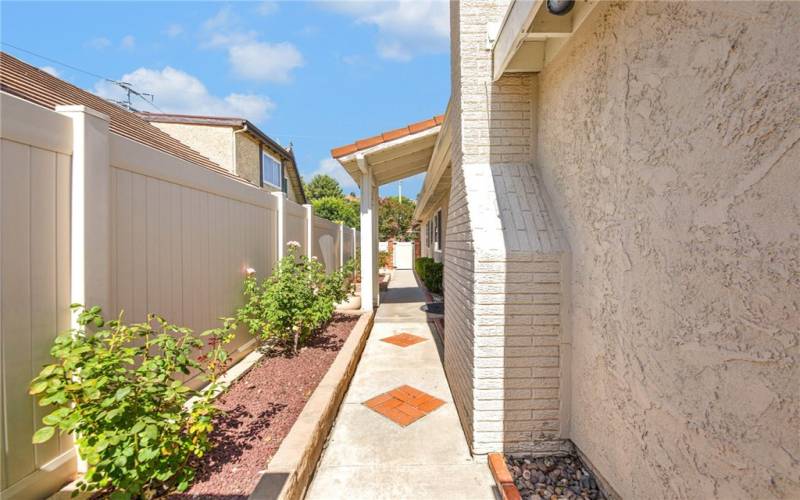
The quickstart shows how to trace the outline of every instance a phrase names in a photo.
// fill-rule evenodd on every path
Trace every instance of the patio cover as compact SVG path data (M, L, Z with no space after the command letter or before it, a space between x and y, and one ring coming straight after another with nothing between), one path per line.
M331 153L360 187L361 195L361 254L360 252L362 310L371 311L378 303L379 298L377 265L378 245L378 188L382 185L426 171L431 161L444 118L444 114L435 117L333 149Z

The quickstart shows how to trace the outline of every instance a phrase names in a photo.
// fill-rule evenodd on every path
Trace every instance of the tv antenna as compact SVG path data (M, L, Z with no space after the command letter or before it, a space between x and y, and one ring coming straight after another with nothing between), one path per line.
M155 107L154 102L154 94L141 92L134 89L131 83L119 81L109 80L113 83L121 88L126 92L126 96L125 100L119 100L109 99L113 102L119 105L130 112L138 112L140 111L133 106L132 97L134 96L138 97Z

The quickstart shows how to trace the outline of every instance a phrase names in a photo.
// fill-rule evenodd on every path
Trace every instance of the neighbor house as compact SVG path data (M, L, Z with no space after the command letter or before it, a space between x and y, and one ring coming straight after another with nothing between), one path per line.
M138 113L138 116L170 135L205 155L230 172L256 185L268 190L285 192L290 200L302 204L307 202L295 159L292 149L284 147L268 136L246 118L154 113Z
M377 190L380 185L427 171L415 215L421 229L423 254L444 262L445 331L444 365L468 443L477 457L493 451L539 453L576 449L622 498L800 498L800 227L800 2L571 2L466 0L451 3L451 96L446 115L386 132L331 151L362 189L362 306L369 310L379 301L374 283Z

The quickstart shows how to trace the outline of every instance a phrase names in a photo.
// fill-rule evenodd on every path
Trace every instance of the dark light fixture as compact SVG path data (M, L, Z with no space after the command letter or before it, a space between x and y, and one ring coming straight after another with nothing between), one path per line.
M546 5L549 12L554 15L561 16L568 14L574 6L575 2L574 0L547 0Z

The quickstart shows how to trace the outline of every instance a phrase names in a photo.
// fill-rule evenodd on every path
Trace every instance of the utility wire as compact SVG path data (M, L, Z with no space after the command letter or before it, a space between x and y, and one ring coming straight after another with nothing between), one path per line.
M26 49L4 41L0 41L0 44L34 56L79 72L117 85L124 89L126 88L119 84L121 83L119 81L88 71L52 58ZM133 92L145 102L149 104L162 113L165 112L162 110L152 102L147 100L137 92Z
M4 45L48 61L97 78L99 78L113 83L117 83L116 80L111 79L95 73L79 68L55 59L31 51L0 40L0 44Z

